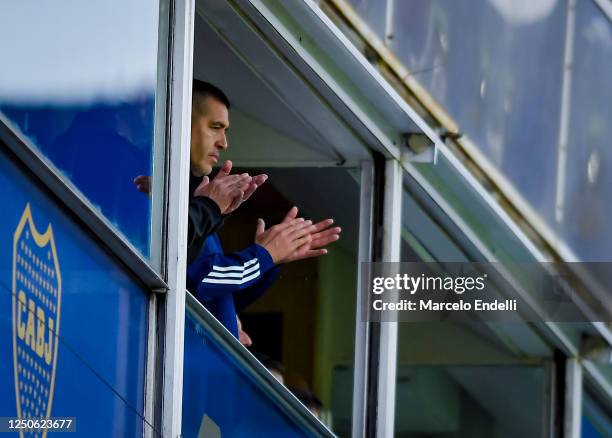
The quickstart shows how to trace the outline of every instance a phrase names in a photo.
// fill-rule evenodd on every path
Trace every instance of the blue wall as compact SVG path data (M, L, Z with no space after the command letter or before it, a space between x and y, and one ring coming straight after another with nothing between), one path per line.
M18 411L17 395L22 416L76 417L77 436L140 436L143 427L145 354L147 319L147 293L106 254L45 191L41 189L25 169L15 163L0 148L0 201L4 210L0 220L0 394L0 410L3 416L16 416ZM25 305L20 304L17 297L22 297Z

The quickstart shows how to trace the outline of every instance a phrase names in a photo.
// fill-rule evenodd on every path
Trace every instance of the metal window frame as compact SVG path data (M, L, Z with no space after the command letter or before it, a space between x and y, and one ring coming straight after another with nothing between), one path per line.
M165 277L165 264L163 263L166 245L164 238L165 232L166 176L166 139L169 55L170 0L160 0L158 8L157 83L155 97L155 114L151 192L152 199L150 241L150 263L161 275ZM161 403L158 403L158 388L161 382L159 376L163 366L163 323L160 319L160 306L165 300L159 300L155 294L149 297L146 369L145 382L145 419L151 427L145 428L143 436L149 438L160 434Z
M158 353L157 346L158 342L157 327L157 308L158 302L156 294L150 294L148 305L148 319L145 370L144 407L144 415L146 422L144 426L143 435L144 438L152 438L155 430L159 435L159 429L156 430L155 421L156 421L155 402L155 378L154 378L158 360Z
M397 362L398 322L380 322L380 335L378 355L378 405L376 427L376 437L394 437L394 431L396 382ZM401 236L402 192L403 187L402 170L400 162L390 158L385 164L384 201L383 207L382 262L400 262Z
M151 192L152 201L151 222L151 248L150 263L163 277L165 267L163 262L166 243L163 238L165 223L166 186L167 156L166 144L168 104L168 91L170 59L170 0L159 0L158 28L157 67L157 83L155 95L155 113Z
M369 309L363 309L362 305L367 302L362 295L368 292L362 289L360 280L358 286L356 326L355 364L353 411L353 436L375 437L392 437L394 432L398 336L398 322L362 322L361 318L369 316ZM393 158L387 159L375 153L373 169L364 171L368 185L374 189L370 192L362 186L362 202L367 199L369 211L362 207L362 217L360 223L360 236L370 233L371 240L367 242L360 238L360 262L365 254L370 253L370 261L385 262L399 262L401 247L401 225L403 181L401 163Z
M579 358L572 357L566 359L565 366L565 382L563 430L563 438L581 438L582 410L583 373Z
M361 162L360 197L360 214L359 223L358 258L355 325L355 340L353 386L352 417L352 437L365 436L367 409L369 350L370 324L362 319L366 311L363 307L365 302L364 295L368 292L362 288L362 271L360 267L361 263L372 261L373 211L374 205L374 166L372 162Z
M168 79L166 129L166 160L165 249L162 262L169 290L160 306L159 322L162 327L163 342L160 346L162 365L158 377L162 384L161 392L158 396L159 427L164 437L177 437L181 435L184 343L185 305L185 282L187 243L189 160L191 125L191 110L195 5L195 0L171 0L169 7L168 52Z

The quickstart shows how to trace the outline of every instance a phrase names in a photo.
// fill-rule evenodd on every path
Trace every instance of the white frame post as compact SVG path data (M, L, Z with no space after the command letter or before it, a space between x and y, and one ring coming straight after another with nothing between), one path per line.
M361 263L372 261L372 236L374 167L372 161L363 161L361 165L360 194L360 209L357 278L357 288L355 324L355 341L353 387L352 418L352 437L365 437L366 426L367 404L368 359L369 351L369 322L361 320L367 309L363 308L366 302L364 295L369 292L362 289L362 278L363 272Z
M398 322L394 322L380 322L380 339L378 355L378 404L376 428L376 436L381 438L394 436L395 403L397 358ZM387 159L385 167L383 218L382 262L399 262L401 245L402 185L402 171L400 163L394 159Z
M164 437L175 438L181 435L185 307L185 279L186 265L188 206L189 162L193 65L193 49L195 0L174 0L171 5L169 34L170 38L169 55L170 65L168 107L168 170L166 215L167 213L166 250L165 256L168 291L165 303L165 318L162 407L161 429Z
M564 429L563 438L581 438L582 411L582 402L583 376L582 367L579 359L574 357L566 358L565 377L565 403L563 425Z

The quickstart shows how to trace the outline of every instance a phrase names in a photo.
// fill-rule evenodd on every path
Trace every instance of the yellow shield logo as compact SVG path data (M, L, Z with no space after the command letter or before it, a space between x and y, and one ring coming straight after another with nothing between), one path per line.
M22 419L49 418L51 414L57 358L60 321L61 291L61 278L56 248L51 223L42 235L36 229L29 204L27 204L14 235L12 282L13 299L12 304L14 375L18 417ZM46 436L46 430L41 436Z

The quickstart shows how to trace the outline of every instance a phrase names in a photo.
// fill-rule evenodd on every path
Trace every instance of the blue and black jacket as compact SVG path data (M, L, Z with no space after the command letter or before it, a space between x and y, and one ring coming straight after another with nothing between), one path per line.
M253 244L241 251L229 254L224 254L218 235L214 233L207 238L201 253L187 269L187 288L234 336L238 337L238 331L236 317L237 313L260 297L270 286L278 275L279 268L273 261L267 250L258 244Z

